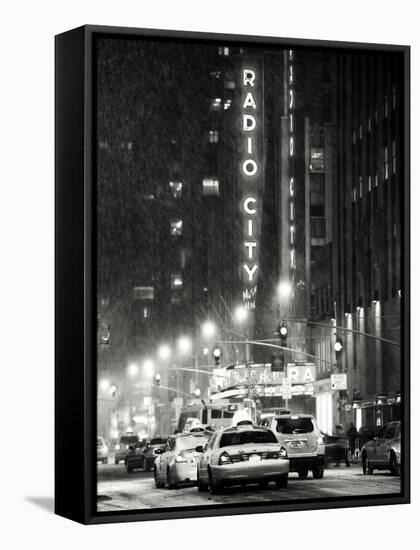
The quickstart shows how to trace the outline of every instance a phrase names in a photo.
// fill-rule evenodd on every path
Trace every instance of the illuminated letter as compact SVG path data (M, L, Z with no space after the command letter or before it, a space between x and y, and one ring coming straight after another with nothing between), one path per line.
M248 154L252 154L253 142L253 141L252 137L248 137L250 138L247 138L247 150Z
M256 242L246 242L245 241L244 246L248 248L248 258L251 259L253 258L253 248L257 247L256 246Z
M257 264L256 264L250 269L247 264L243 264L245 265L243 266L248 275L249 279L249 281L252 281L256 270L257 270Z
M252 202L255 203L256 203L256 199L252 197L249 197L245 199L243 205L244 209L247 214L256 214L256 208L252 209L247 205Z
M248 176L252 176L256 174L257 170L257 163L252 159L246 159L243 163L242 167L243 169L243 173Z
M248 221L248 236L253 236L253 221L254 220L250 219Z
M256 105L255 101L251 92L248 92L246 96L243 104L243 108L251 107L254 109L256 109Z
M256 125L256 120L254 116L245 114L243 116L243 130L246 131L251 131L255 129Z
M254 71L250 69L244 69L243 72L243 82L244 86L248 85L249 84L252 88L254 85L254 81L256 76Z

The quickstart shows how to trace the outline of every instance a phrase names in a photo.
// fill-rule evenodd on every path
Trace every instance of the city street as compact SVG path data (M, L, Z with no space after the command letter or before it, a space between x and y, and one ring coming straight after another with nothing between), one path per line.
M326 469L323 480L313 480L310 474L307 480L299 480L296 473L290 474L288 489L277 489L273 483L265 490L256 485L226 488L221 495L213 496L207 492L199 493L196 487L183 486L174 490L155 488L152 472L144 472L139 470L127 475L124 465L98 465L98 511L114 511L132 509L148 509L155 508L200 505L247 503L257 502L328 497L378 495L400 492L400 478L391 475L386 471L363 476L360 464L353 464L349 469L343 465Z

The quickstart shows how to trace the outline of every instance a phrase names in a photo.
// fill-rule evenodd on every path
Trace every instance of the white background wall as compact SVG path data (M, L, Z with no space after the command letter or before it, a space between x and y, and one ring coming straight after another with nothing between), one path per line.
M419 516L418 489L419 450L417 391L420 385L416 358L412 359L413 429L413 505L260 515L85 527L52 515L53 473L53 97L53 35L86 23L153 28L162 28L304 38L412 44L412 82L413 160L412 186L413 240L415 244L419 225L416 219L418 168L419 40L415 3L411 0L353 0L349 3L331 0L248 1L210 0L206 2L182 0L131 1L127 0L19 1L3 2L1 11L0 86L1 101L0 132L1 145L0 180L1 265L0 272L0 393L1 397L0 540L3 548L106 549L144 546L186 548L279 548L331 548L350 549L381 546L396 547L407 537L417 534L415 523ZM418 335L419 325L416 316L419 292L413 287L413 340ZM419 273L418 253L413 245L412 280L417 282Z

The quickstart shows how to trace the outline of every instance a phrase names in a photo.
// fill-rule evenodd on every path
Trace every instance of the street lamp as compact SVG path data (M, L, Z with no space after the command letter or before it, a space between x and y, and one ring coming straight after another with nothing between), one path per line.
M216 325L212 321L208 320L203 323L202 328L202 333L204 337L204 338L209 339L213 338L215 336L217 329Z
M154 371L154 364L152 360L148 358L149 359L145 359L142 366L143 367L143 371L146 377L149 378L153 377Z
M136 377L139 371L138 365L134 363L133 363L129 365L127 370L128 374L131 377Z
M284 299L289 298L292 292L292 287L290 282L288 281L281 281L278 286L278 292L279 298Z
M248 310L243 306L238 306L235 310L234 315L236 320L240 323L244 322L247 319L248 315Z
M163 344L159 347L158 351L158 355L160 359L165 360L169 359L169 358L171 354L171 349L167 344Z
M183 354L187 354L191 351L192 347L192 343L190 338L186 336L181 336L178 341L178 350Z

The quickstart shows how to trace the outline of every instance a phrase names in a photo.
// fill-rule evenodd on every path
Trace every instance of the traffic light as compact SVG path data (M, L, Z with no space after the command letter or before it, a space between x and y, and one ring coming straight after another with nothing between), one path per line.
M278 330L280 338L284 344L286 342L288 334L288 330L287 327L284 322L283 322L281 326L279 326Z
M222 353L220 348L216 347L213 350L213 355L216 367L219 366L220 362L221 355Z
M156 374L155 377L155 383L157 387L159 387L161 382L161 376L160 374Z
M334 344L334 350L336 354L337 355L341 354L341 353L343 350L343 343L342 339L336 336L336 340Z

